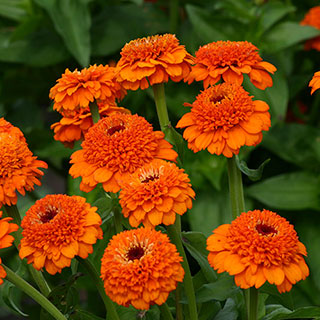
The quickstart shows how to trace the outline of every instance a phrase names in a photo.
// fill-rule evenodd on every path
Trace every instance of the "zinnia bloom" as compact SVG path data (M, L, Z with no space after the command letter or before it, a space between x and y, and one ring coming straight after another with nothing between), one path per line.
M88 130L93 124L91 113L89 107L85 108L78 109L72 112L68 112L68 115L63 117L59 122L53 124L50 128L54 130L54 139L62 142L65 146L69 147L73 147L75 141L83 140L84 136ZM100 117L106 117L116 112L125 113L130 114L130 110L114 105L110 105L102 103L98 104L99 109Z
M193 63L193 57L186 51L184 46L179 44L178 39L172 34L164 34L133 40L126 44L121 51L121 58L117 64L118 72L118 76L117 80L122 84L124 88L132 90L137 90L138 88L145 89L151 85L168 82L169 78L176 82L180 81L188 76L191 70L190 64Z
M107 192L118 192L120 189L120 184L124 182L128 176L145 164L157 158L175 161L177 157L177 153L172 149L172 145L164 139L164 133L160 131L153 131L152 125L143 118L137 115L122 114L118 113L99 120L99 122L89 129L81 145L82 149L72 153L71 160L72 165L69 172L73 178L81 176L82 178L80 185L81 190L87 192L91 191L98 183L102 183L103 188Z
M319 71L317 72L313 75L313 77L309 83L309 87L313 88L311 90L311 94L315 93L313 92L320 88L320 71Z
M106 249L102 259L101 272L101 277L104 283L106 294L114 301L119 304L127 307L131 304L137 309L147 310L153 304L163 304L172 290L176 289L177 283L182 281L184 276L184 271L180 263L182 259L178 253L175 246L170 243L167 235L153 229L141 228L122 232L114 236Z
M254 210L243 213L230 224L226 224L219 226L207 240L208 260L211 266L220 273L225 271L234 276L236 285L244 289L255 286L257 288L261 287L266 281L277 286L279 293L290 291L294 283L306 278L309 274L309 270L304 260L303 256L307 255L305 246L298 240L298 236L293 227L288 221L275 213L268 210Z
M53 274L60 272L62 268L70 266L71 260L77 255L84 259L94 250L92 246L98 239L102 239L101 218L96 212L97 208L89 205L84 197L58 194L56 195L48 195L37 201L27 212L21 223L23 230L19 255L21 259L26 257L29 264L32 263L35 269L40 270L44 267L48 273Z
M25 190L30 191L34 189L34 184L39 185L41 184L39 180L43 173L39 168L47 168L47 164L44 162L37 159L29 149L22 132L18 129L2 118L0 118L0 151L1 149L0 158L0 206L4 204L9 205L15 205L17 202L17 196L16 191L25 196Z
M79 108L87 108L91 102L103 102L111 104L114 104L116 99L121 99L125 92L121 85L115 81L115 68L101 65L95 65L85 68L80 71L76 70L72 72L67 68L61 78L57 80L57 84L51 88L49 96L54 102L54 109L60 111L75 110Z
M183 116L179 121L177 125L178 128L188 127L184 131L183 136L188 142L188 147L195 152L206 149L212 154L223 155L227 157L231 157L239 152L240 147L245 145L250 146L254 146L261 142L262 138L262 130L268 130L271 125L270 121L269 106L264 102L259 100L253 101L249 94L242 87L235 84L228 83L224 83L207 89L197 96L196 100L192 105L187 103L184 105L192 107L191 111Z
M320 6L316 6L316 7L311 8L306 14L304 18L301 22L301 25L308 25L320 30ZM320 36L317 36L305 42L305 50L316 49L314 50L320 51Z
M1 219L0 220L0 249L10 247L12 244L15 238L9 234L18 230L19 226L13 223L8 223L13 219L9 217ZM3 278L7 277L6 276L6 272L2 266L0 265L0 286L3 282ZM2 213L0 210L0 218L2 217ZM0 259L0 264L2 263L1 258Z
M262 60L258 53L258 48L246 41L216 41L200 47L196 53L195 64L193 67L188 79L188 83L195 81L203 81L204 88L217 83L222 77L225 82L232 82L241 85L243 81L243 74L248 74L251 82L258 88L263 90L267 87L271 87L273 83L272 79L268 72L273 74L277 69L271 64Z
M122 208L122 212L125 217L129 217L129 222L131 226L136 227L142 222L147 227L154 227L162 223L166 225L174 224L176 218L176 214L183 215L187 210L192 208L192 202L191 198L194 198L195 194L191 187L189 178L183 169L179 169L174 163L170 163L159 159L147 164L139 169L123 183L120 193L120 204Z

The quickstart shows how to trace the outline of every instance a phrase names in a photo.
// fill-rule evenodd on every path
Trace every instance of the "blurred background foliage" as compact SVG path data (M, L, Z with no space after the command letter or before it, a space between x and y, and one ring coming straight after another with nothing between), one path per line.
M298 285L289 293L280 295L270 286L264 286L265 298L269 304L264 319L278 319L276 315L289 313L282 308L294 309L310 306L320 306L320 257L318 253L320 240L320 91L311 96L308 84L315 72L320 70L320 51L304 51L304 41L320 35L320 30L299 24L310 7L319 5L318 1L304 0L267 1L227 0L148 0L0 0L0 114L24 132L31 150L51 167L46 172L42 186L26 197L20 199L18 203L23 213L33 204L34 200L48 193L82 194L94 202L98 197L99 192L86 196L78 190L78 180L73 181L68 177L69 157L73 150L67 149L59 142L54 141L50 125L59 120L59 115L53 111L48 95L50 89L65 70L86 67L92 64L115 64L125 43L137 38L167 32L174 33L192 55L201 45L218 40L247 40L257 46L263 59L275 65L278 70L273 77L274 86L263 91L256 88L246 79L243 86L257 99L264 100L269 104L272 118L272 128L264 136L262 144L255 148L242 148L240 158L246 160L249 168L256 169L267 159L272 159L265 167L261 180L253 182L248 177L244 177L247 210L266 208L277 212L291 221L308 251L307 261L311 271L310 277ZM197 196L192 210L183 216L183 230L202 232L184 235L190 255L194 261L195 284L199 291L196 295L203 306L210 302L211 316L204 306L201 310L204 319L213 318L217 315L228 315L228 319L236 319L240 311L237 300L240 293L223 277L218 288L214 282L216 278L205 262L205 239L219 224L231 222L225 159L203 151L196 154L186 148L182 164L189 175ZM187 109L182 106L184 102L192 103L202 88L201 84L167 83L166 87L167 101L171 121L174 126ZM159 130L151 89L143 91L130 92L120 104L135 113L142 115ZM7 300L3 302L19 309L20 294L8 285L0 288ZM99 303L90 294L82 298L80 289L80 300L88 303L84 307L88 310L99 312ZM97 204L106 222L104 227L107 232L110 209L107 204L101 207L98 200ZM94 291L89 282L80 278L76 281L78 288ZM232 288L233 300L213 308L213 301L223 301ZM160 311L155 307L148 312L145 318L158 319ZM38 312L36 306L26 301L24 307L30 314ZM71 274L65 269L60 277L48 278L57 283ZM8 316L8 307L0 307L0 320ZM122 310L125 319L131 319L135 310ZM16 258L12 258L11 265L21 264L21 273L25 272L24 267ZM79 319L95 319L78 310ZM203 284L209 279L215 285L214 289ZM12 248L2 252L4 256L11 257ZM71 279L66 287L71 289L75 279ZM104 245L112 235L105 233ZM220 296L216 297L217 290L223 290Z

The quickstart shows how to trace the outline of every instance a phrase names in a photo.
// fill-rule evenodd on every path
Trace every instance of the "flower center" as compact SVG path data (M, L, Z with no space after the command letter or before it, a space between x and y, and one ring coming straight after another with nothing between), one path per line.
M125 129L125 126L123 125L118 125L114 126L108 129L107 132L110 136L117 132L119 132Z
M210 97L210 101L213 103L219 103L226 97L223 95L216 95L218 96L214 96Z
M148 183L149 181L153 181L159 179L159 175L155 175L157 174L145 177L143 180L140 181L143 183Z
M50 221L58 214L58 210L55 208L48 208L42 216L41 214L40 220L42 223L46 223Z
M136 246L138 247L133 247L128 251L127 256L128 260L129 260L133 261L137 259L139 260L143 255L144 257L145 252L143 248L140 246Z
M273 235L271 236L278 234L278 232L274 227L267 225L263 223L261 223L256 225L256 229L259 234L264 236Z

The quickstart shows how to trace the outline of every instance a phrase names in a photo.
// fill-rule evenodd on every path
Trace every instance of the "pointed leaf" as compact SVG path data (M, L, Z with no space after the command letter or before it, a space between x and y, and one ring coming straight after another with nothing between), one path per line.
M270 162L271 159L270 158L264 161L258 168L259 169L249 169L246 162L243 160L239 160L239 158L237 155L236 159L236 163L241 172L248 176L249 179L253 181L257 181L261 179L265 165Z

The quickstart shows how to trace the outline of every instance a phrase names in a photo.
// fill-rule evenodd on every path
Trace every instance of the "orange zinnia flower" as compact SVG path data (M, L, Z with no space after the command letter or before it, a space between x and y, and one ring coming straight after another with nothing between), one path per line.
M17 202L17 196L16 191L25 196L25 190L30 191L34 189L34 184L39 185L41 184L39 179L44 173L37 168L47 168L47 164L44 162L37 159L29 149L22 132L18 129L2 118L0 118L0 169L0 206L4 204L9 205L15 205Z
M304 18L301 22L301 25L308 25L320 30L320 6L316 6L316 7L311 8L306 14ZM320 51L320 36L317 36L305 42L305 50L316 49L314 50Z
M132 304L135 308L144 310L149 309L150 305L155 304L161 305L165 302L170 292L176 288L178 282L182 282L184 275L184 271L180 263L182 259L178 253L175 246L171 244L167 235L153 229L141 228L122 232L114 236L106 249L102 259L101 272L101 277L104 282L105 291L110 298L117 303L126 307Z
M309 87L313 88L311 90L311 94L315 93L313 92L320 88L320 71L319 71L317 72L313 75L313 77L309 83Z
M106 192L118 192L120 189L120 183L123 183L125 179L137 169L156 158L175 161L177 157L177 153L172 149L172 145L164 139L164 134L160 131L153 131L152 125L147 122L144 118L137 115L122 114L118 113L102 119L96 124L90 128L81 145L82 149L73 153L71 157L71 164L70 173L73 178L81 176L82 180L80 187L81 191L89 192L100 182Z
M202 47L196 52L195 64L193 67L188 79L188 83L195 81L203 81L204 88L217 83L222 77L225 82L231 82L241 85L243 81L243 74L248 74L251 82L258 88L263 90L267 87L271 87L273 83L272 79L268 72L273 74L277 69L271 64L262 60L258 53L258 48L246 41L216 41L208 44Z
M123 87L130 90L145 89L151 85L168 82L169 78L176 82L180 81L188 76L191 70L190 64L193 63L193 57L186 51L184 46L179 44L178 39L172 34L164 34L133 40L126 44L121 51L121 58L117 64L118 72L118 76L117 80L122 83Z
M89 205L84 197L58 194L56 195L48 195L37 201L27 212L21 223L23 230L19 255L21 259L26 257L29 264L32 263L35 269L41 270L44 266L48 273L53 274L60 272L62 268L70 266L71 260L77 255L85 259L93 250L92 246L98 239L102 239L101 218L96 212L97 208Z
M88 107L76 110L72 112L68 112L68 115L63 117L59 122L53 124L50 128L54 130L54 139L62 142L65 146L69 147L73 147L75 141L82 140L89 128L93 126L93 123L91 115L90 108ZM102 103L98 104L99 109L100 117L106 117L116 112L125 113L130 114L130 110L114 105L109 105Z
M179 169L174 163L170 163L163 160L153 160L151 163L147 164L139 169L131 176L127 180L121 187L120 196L120 204L122 208L122 212L125 217L129 217L129 222L131 226L136 227L142 222L147 227L154 227L162 223L166 225L170 225L174 223L176 218L176 214L183 215L187 210L192 208L192 202L191 198L194 198L195 194L191 187L189 178L183 169Z
M288 221L275 213L267 210L255 210L243 213L230 224L226 224L219 226L207 240L208 260L211 266L220 273L225 271L234 276L236 285L244 289L254 286L259 289L266 281L276 285L280 293L291 290L293 284L305 278L309 275L309 270L303 258L307 254L305 246L298 240L298 236L293 227Z
M207 89L197 96L196 100L192 105L187 103L184 105L192 107L191 111L183 116L179 121L177 125L178 128L187 127L184 132L183 136L188 142L188 147L195 152L206 149L212 154L223 155L227 157L231 157L239 152L240 147L245 145L250 146L254 146L261 142L262 138L262 130L268 130L270 126L270 115L268 111L269 107L265 102L259 100L253 101L249 94L242 87L235 84L228 83L224 83Z
M67 68L61 78L57 80L57 84L51 88L49 96L54 102L54 109L60 111L75 110L79 108L87 108L91 102L100 102L102 101L109 104L114 104L116 99L121 99L125 92L121 85L115 81L115 68L101 65L94 65L83 69L79 72L77 69L72 72Z
M1 219L0 220L0 249L9 247L13 244L14 238L10 233L17 231L19 228L19 226L13 223L8 223L13 219L9 217ZM6 276L6 272L2 266L0 265L0 286L3 282L3 278L7 277ZM2 217L2 213L0 210L0 218ZM0 259L0 264L2 263L1 258Z

